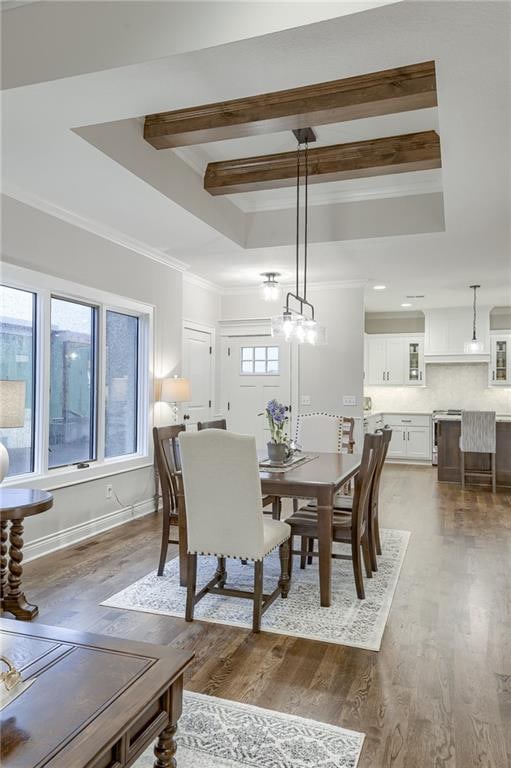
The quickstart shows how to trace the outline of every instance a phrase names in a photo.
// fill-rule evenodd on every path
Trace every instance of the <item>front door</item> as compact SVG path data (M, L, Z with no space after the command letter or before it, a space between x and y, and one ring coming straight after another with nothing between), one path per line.
M191 402L183 404L182 411L187 426L191 424L195 424L199 421L211 420L213 394L213 368L212 364L213 336L211 332L193 329L185 327L183 335L183 376L190 380L191 390Z
M270 336L229 337L224 354L226 375L224 379L228 429L239 434L251 434L256 436L258 448L264 448L270 437L267 421L263 413L269 399L276 399L286 405L291 405L291 346L287 342L275 339Z

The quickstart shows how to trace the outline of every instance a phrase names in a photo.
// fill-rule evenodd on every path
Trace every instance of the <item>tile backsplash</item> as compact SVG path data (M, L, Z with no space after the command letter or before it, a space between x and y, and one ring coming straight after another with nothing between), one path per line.
M511 413L511 387L488 387L488 364L469 363L471 364L426 364L426 387L364 387L364 394L371 397L373 411L390 411L394 412L407 411L428 412L437 409L459 408L468 409L494 410L498 413Z

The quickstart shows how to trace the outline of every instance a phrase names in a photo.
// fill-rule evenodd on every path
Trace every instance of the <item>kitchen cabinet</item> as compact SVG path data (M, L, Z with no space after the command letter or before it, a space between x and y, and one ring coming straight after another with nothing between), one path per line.
M365 352L366 366L365 383L370 386L421 386L425 385L424 364L424 342L422 336L410 336L406 334L394 334L386 335L374 334L365 336Z
M465 346L472 336L473 316L473 311L472 307L425 310L425 327L424 350L427 362L488 362L490 350L489 343L489 307L478 307L477 314L477 337L483 346L481 353L474 354L466 351Z
M384 414L383 420L392 430L392 438L389 446L388 457L398 459L408 459L414 461L431 461L431 417L427 415L391 414Z
M500 333L492 333L490 337L490 344L491 350L489 374L489 382L490 386L511 386L511 333Z

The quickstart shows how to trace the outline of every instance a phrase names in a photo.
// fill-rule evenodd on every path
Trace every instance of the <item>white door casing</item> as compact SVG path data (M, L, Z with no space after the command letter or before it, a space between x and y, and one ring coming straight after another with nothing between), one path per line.
M202 421L209 420L212 416L214 381L213 353L214 349L214 330L192 328L185 324L183 332L183 358L182 375L190 380L192 401L188 403L183 403L182 408L183 417L189 416L189 419L185 419L187 426Z

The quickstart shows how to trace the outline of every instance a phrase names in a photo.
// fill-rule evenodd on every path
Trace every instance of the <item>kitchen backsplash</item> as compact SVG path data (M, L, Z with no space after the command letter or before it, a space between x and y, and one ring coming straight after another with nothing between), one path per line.
M511 388L488 387L488 365L483 363L482 364L427 364L426 369L426 387L364 387L364 394L372 398L372 410L397 412L406 411L428 412L437 409L459 408L468 409L494 410L498 413L511 413Z

